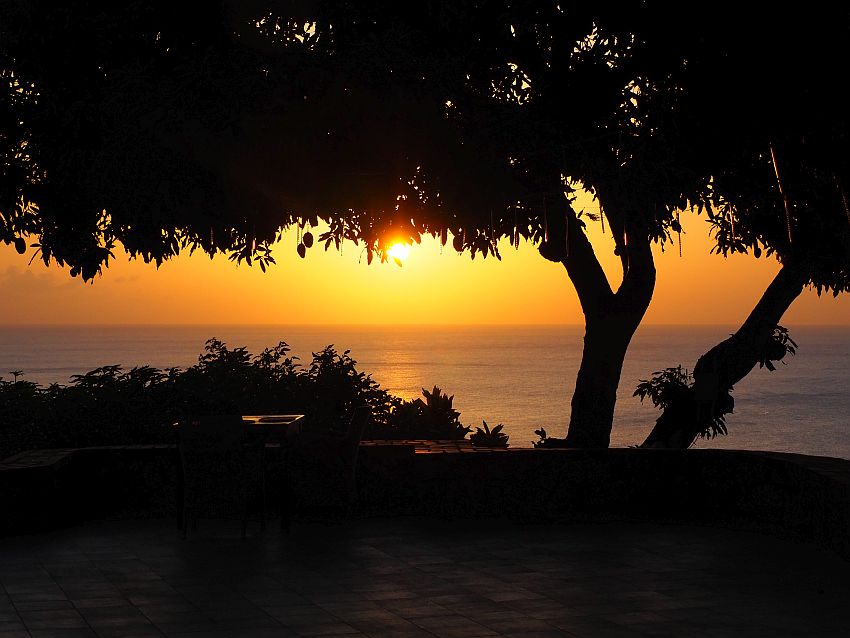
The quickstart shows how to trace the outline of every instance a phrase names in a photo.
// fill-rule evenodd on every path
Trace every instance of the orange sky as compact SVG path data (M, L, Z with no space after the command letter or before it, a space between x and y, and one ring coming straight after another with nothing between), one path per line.
M503 261L474 259L441 249L436 241L429 239L414 247L402 268L392 263L367 265L354 245L345 245L341 254L314 246L304 261L296 255L294 234L285 238L274 254L279 263L266 273L219 257L183 256L159 268L121 257L91 286L69 276L67 270L28 263L30 255L18 256L11 247L0 246L0 294L6 301L0 324L229 324L574 324L584 322L577 298L562 266L543 260L532 245L522 244L517 252L506 244L502 247ZM685 230L683 258L675 246L657 254L658 284L645 324L740 324L778 268L775 261L740 255L726 259L708 253L712 244L704 218L689 214L682 217ZM850 324L850 298L819 297L809 290L797 300L782 322L786 324ZM591 224L590 236L611 280L619 282L620 271L610 235L602 233L600 224Z

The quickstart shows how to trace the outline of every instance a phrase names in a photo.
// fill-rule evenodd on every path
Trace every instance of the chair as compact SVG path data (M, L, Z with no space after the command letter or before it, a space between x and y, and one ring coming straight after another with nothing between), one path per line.
M261 501L261 527L265 529L266 503L265 470L265 442L260 432L250 436L239 415L235 415L196 417L180 424L178 430L183 482L181 526L183 537L187 537L189 526L197 530L197 519L202 516L212 518L226 518L236 510L242 519L242 538L246 536L250 497L252 488L259 490Z
M288 478L289 507L294 506L297 511L333 517L339 513L350 514L356 505L357 497L356 468L360 441L371 416L371 411L368 406L358 406L355 410L344 434L337 435L304 431L299 427L291 427L287 434L288 460L287 464Z

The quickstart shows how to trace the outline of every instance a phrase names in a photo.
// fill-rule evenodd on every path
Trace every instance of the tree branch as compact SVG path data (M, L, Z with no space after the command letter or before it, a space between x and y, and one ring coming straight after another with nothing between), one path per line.
M734 385L743 379L753 368L768 355L767 349L775 329L784 313L801 292L807 280L803 268L788 258L746 320L736 333L713 347L699 359L694 369L694 384L665 409L641 447L687 448L718 419L731 412L734 405L730 392Z
M570 205L564 201L562 214L550 215L548 223L548 241L541 243L538 251L545 259L562 263L577 292L585 316L600 314L614 297L614 293L581 223Z
M656 278L656 270L652 253L650 241L644 229L626 225L624 234L628 239L618 248L625 259L623 280L616 294L617 301L624 307L645 308L649 301L645 298L648 292L650 296L654 290Z
M794 260L789 258L785 262L745 321L736 333L711 349L699 359L694 369L695 386L702 385L700 377L707 377L713 385L718 385L720 390L728 390L746 376L758 362L758 357L785 312L794 300L801 294L806 278L803 271Z

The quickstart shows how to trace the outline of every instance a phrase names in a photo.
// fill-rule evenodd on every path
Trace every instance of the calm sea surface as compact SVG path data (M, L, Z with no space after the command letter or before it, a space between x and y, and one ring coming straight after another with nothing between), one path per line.
M581 352L583 329L577 326L351 327L329 326L230 326L0 327L0 374L8 379L12 370L24 370L27 381L68 383L70 376L104 365L186 367L196 362L206 339L217 336L231 347L246 346L252 354L285 340L304 361L327 344L350 350L359 367L392 393L410 399L436 384L454 397L465 425L504 424L513 446L529 446L540 426L557 437L565 434L570 399ZM735 390L736 410L728 420L730 435L698 446L785 451L850 458L850 327L790 327L800 347L798 354L773 373L756 368ZM641 328L634 338L621 379L612 443L618 447L639 444L652 427L658 412L631 396L637 382L657 370L679 364L691 368L700 354L732 332L729 326L651 326Z

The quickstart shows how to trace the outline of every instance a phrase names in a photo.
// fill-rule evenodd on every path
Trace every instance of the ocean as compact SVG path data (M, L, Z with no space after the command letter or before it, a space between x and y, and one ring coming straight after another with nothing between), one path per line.
M313 352L333 343L339 350L350 350L358 368L394 394L410 400L436 385L452 396L463 423L472 427L502 423L513 447L527 447L537 438L533 431L542 427L551 435L564 437L570 408L569 403L581 354L583 328L579 326L203 326L68 326L0 327L0 376L10 380L12 370L23 370L23 379L43 384L69 382L70 377L102 365L184 367L195 364L207 338L217 337L232 347L243 346L255 354L284 340L305 363ZM735 390L735 412L728 417L729 436L698 442L697 447L710 447L781 451L850 458L850 386L847 371L850 360L850 327L789 327L800 351L774 372L756 368ZM734 331L733 326L644 326L635 335L625 363L619 390L612 439L612 446L640 445L659 413L632 396L636 383L662 368L680 365L691 368L701 354Z

